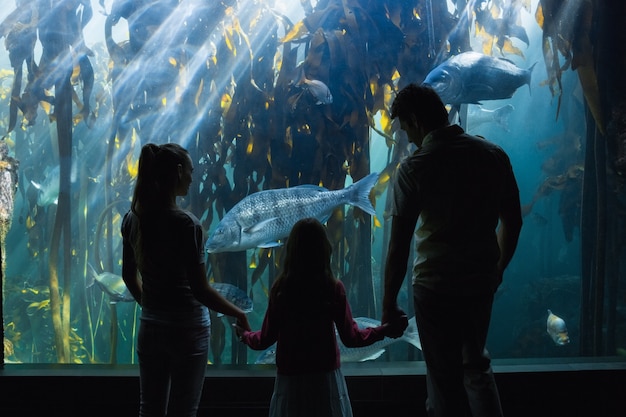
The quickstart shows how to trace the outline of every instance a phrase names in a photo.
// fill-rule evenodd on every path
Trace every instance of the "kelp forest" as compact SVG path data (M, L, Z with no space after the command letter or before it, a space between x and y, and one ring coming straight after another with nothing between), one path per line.
M333 246L333 272L345 283L355 315L380 319L381 282L390 225L388 189L400 161L415 150L389 114L396 92L410 83L421 83L433 69L450 58L469 51L513 62L532 73L531 96L541 89L549 93L544 105L516 116L526 126L532 125L535 112L547 113L551 124L563 123L576 89L582 93L576 134L550 146L531 191L521 193L526 224L542 220L536 209L554 197L557 232L565 242L577 242L579 257L568 262L579 271L566 280L576 311L567 325L577 336L567 356L610 356L626 350L625 226L626 122L626 36L623 30L626 5L617 0L221 0L16 0L0 14L5 51L0 53L0 198L2 269L3 363L133 363L139 308L122 297L120 223L130 204L142 144L176 142L188 149L196 167L192 187L181 205L199 217L208 235L235 204L257 191L313 184L337 191L375 171L381 173L370 197L378 213L374 217L351 205L337 207L326 224ZM235 285L255 300L253 326L260 326L270 286L281 265L281 247L207 254L208 281ZM237 342L225 318L212 317L211 363L245 364L255 362L243 345ZM468 106L480 103L463 102L454 121L465 127L473 122ZM388 360L419 359L418 350L396 349ZM544 352L511 351L506 356L552 355ZM539 63L528 59L530 49L538 50ZM373 167L373 155L384 162ZM529 95L524 86L517 95Z

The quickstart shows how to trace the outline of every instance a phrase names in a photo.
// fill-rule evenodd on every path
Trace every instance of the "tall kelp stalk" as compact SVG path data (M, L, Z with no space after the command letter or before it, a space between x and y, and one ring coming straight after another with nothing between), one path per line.
M71 228L70 215L71 211L70 194L71 183L70 178L72 151L72 103L71 99L72 89L70 82L70 72L66 71L55 84L55 105L58 147L60 163L59 194L55 220L51 241L49 259L49 266L52 313L58 359L60 363L68 363L70 359L69 335L70 321L71 281ZM63 248L63 290L61 294L59 275L59 255ZM68 53L62 49L58 53Z
M614 355L616 351L616 313L618 291L622 280L623 257L626 244L623 238L626 217L624 196L626 167L626 84L623 75L626 70L626 60L623 53L626 37L621 29L626 11L626 5L622 2L609 2L589 1L583 3L578 20L577 33L584 38L576 44L575 52L584 57L578 60L584 72L578 71L583 87L590 84L589 76L590 70L596 70L600 106L596 109L588 107L587 152L583 190L582 243L583 262L582 266L581 333L580 354L585 356ZM607 120L606 131L601 120Z
M67 363L71 361L70 343L71 299L71 238L71 180L73 116L72 118L73 90L71 82L75 55L82 76L84 92L83 110L89 115L88 95L93 81L93 74L89 61L83 48L82 29L91 16L91 6L78 3L70 7L63 2L50 0L37 3L39 19L37 23L39 40L42 46L42 54L36 78L30 88L39 100L45 99L44 90L54 87L54 116L56 120L57 146L59 162L59 195L51 240L48 264L50 287L50 299L58 362ZM60 281L59 255L63 253L63 283L61 288Z
M51 295L51 305L58 361L66 364L70 359L69 339L71 272L70 254L71 250L70 195L71 146L72 134L71 92L70 73L66 72L55 84L55 105L58 146L60 163L59 193L58 202L51 241L48 265ZM61 243L63 250L63 289L62 296L59 277L59 256L61 249Z

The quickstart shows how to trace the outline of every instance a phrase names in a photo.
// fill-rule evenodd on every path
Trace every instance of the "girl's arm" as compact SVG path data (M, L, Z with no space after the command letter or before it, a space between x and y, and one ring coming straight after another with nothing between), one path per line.
M360 329L352 316L351 309L346 297L345 288L341 282L338 282L336 291L335 302L335 324L342 342L347 347L358 347L367 346L381 340L385 337L388 326L387 324L375 327Z
M263 350L274 344L278 338L278 333L280 316L276 311L272 297L270 296L267 310L263 322L261 330L252 332L235 325L235 328L240 338L240 340L254 350Z

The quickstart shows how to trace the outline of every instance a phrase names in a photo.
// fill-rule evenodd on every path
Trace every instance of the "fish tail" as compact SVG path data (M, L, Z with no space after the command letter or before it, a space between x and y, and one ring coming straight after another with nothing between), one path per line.
M537 63L535 62L528 70L527 79L526 83L528 84L529 88L529 94L531 94L531 83L532 73L534 68Z
M92 263L88 263L87 267L88 269L88 275L86 278L86 288L89 288L93 286L96 280L97 275L98 275L96 270L95 269L91 264Z
M350 188L349 200L348 203L359 208L372 216L376 214L375 209L372 204L369 197L371 189L372 189L378 180L379 174L377 173L372 173L358 181L348 188Z
M497 123L503 127L506 131L509 131L508 126L508 120L509 116L512 112L514 110L514 106L510 104L508 104L496 110L495 117L495 119Z

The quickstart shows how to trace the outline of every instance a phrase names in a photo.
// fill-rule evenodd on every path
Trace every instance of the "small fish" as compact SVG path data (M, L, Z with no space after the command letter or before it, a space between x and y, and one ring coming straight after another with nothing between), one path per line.
M60 176L60 167L56 166L49 171L45 178L44 182L40 184L31 180L31 184L38 190L38 195L37 204L41 207L45 207L53 204L57 204L58 200L60 181L59 174Z
M88 265L89 273L89 279L87 284L87 288L90 288L94 283L98 285L102 291L109 295L111 303L124 302L129 302L136 301L126 286L121 276L108 272L103 272L99 274L91 264Z
M547 332L553 340L556 345L562 346L568 344L570 341L568 333L565 322L563 319L552 313L550 309L548 309L547 328Z
M444 103L454 106L458 106L465 103L470 104L480 104L481 100L493 100L510 98L521 85L528 84L530 89L531 73L534 66L527 70L517 67L514 63L506 59L489 56L477 52L469 51L451 57L438 66L431 70L422 83L431 86L439 95Z
M250 313L253 309L253 302L251 298L247 296L245 292L238 287L234 285L226 283L212 283L211 286L226 299L235 305L239 308L245 313ZM224 315L218 312L218 318Z
M481 106L471 105L468 106L468 111L467 118L469 129L470 130L474 129L481 125L488 123L495 123L507 132L509 131L508 122L509 115L514 111L514 106L510 104L507 104L503 106L492 110L485 109Z
M288 188L260 191L247 196L226 213L206 243L207 252L212 253L241 251L257 247L265 248L279 246L278 240L286 237L295 223L302 218L313 217L322 222L326 221L335 207L345 204L356 206L370 215L375 215L375 210L369 199L370 191L378 180L378 173L372 173L353 184L341 190L330 191L322 187L311 185L304 185Z
M58 199L60 184L60 166L58 165L52 168L46 168L45 180L40 184L31 180L31 184L39 191L37 204L41 207L45 207L54 204L58 204ZM77 158L73 158L71 162L70 171L70 183L76 183L78 169L77 164ZM77 152L76 147L74 147L74 153Z
M325 105L333 103L333 97L329 88L326 84L321 81L317 80L311 80L304 77L297 85L309 91L310 94L317 100L316 103L318 105L324 104Z
M337 342L339 349L341 362L362 362L376 359L384 353L386 347L396 342L401 340L406 342L421 350L421 344L415 320L415 318L410 318L409 325L402 336L396 339L386 337L382 340L375 343L369 346L352 348L348 348L342 342L337 332L336 334ZM274 344L260 354L254 364L275 364L276 356L276 344ZM354 319L360 328L376 327L380 325L380 321L366 317L358 317Z

